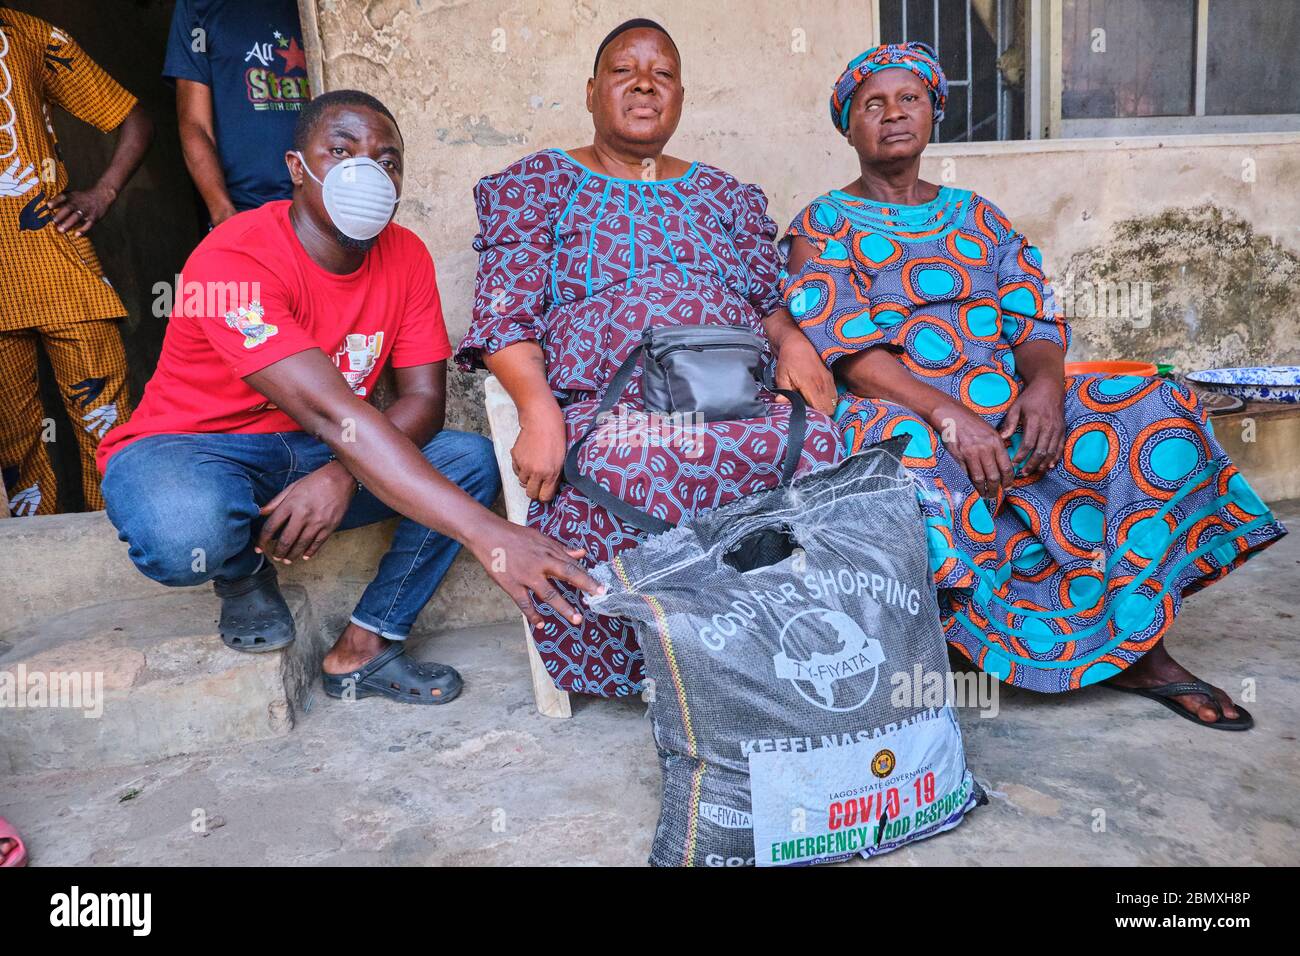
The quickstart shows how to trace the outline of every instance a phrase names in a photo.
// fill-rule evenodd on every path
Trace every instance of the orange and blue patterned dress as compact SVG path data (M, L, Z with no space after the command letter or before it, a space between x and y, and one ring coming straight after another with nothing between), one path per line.
M1204 410L1188 390L1158 378L1074 374L1065 381L1066 442L1060 462L1037 480L1018 476L1011 491L987 505L936 432L916 414L897 404L843 392L835 416L847 453L900 434L910 435L904 460L917 476L946 637L966 658L1007 683L1046 693L1070 690L1112 677L1161 640L1188 595L1217 580L1286 533L1217 443ZM1040 254L991 202L969 191L944 187L931 203L891 207L832 190L804 208L786 236L806 239L816 254L781 282L786 305L828 365L866 348L888 346L915 377L957 399L997 428L1024 384L1016 372L1016 347L1043 338L1068 349L1070 334L1044 281ZM1013 458L1022 436L1017 432L1010 444Z

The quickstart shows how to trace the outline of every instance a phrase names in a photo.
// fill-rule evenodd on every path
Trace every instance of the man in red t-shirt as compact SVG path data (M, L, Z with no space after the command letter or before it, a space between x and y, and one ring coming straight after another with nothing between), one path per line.
M415 234L390 222L401 192L402 138L392 115L377 99L356 91L335 91L318 97L301 112L287 164L294 187L293 200L273 202L225 220L196 248L183 269L158 367L132 420L107 434L98 451L108 515L142 573L166 585L187 586L211 580L222 601L220 636L232 649L270 651L293 641L293 623L270 560L309 560L333 532L402 514L391 548L323 665L325 689L332 696L379 694L414 703L442 703L454 698L463 685L454 668L411 660L402 643L463 542L537 627L530 592L578 622L551 578L595 593L597 586L560 544L489 512L500 484L491 444L481 436L444 430L445 362L451 353L431 258ZM383 414L367 402L385 363L394 368L397 399Z

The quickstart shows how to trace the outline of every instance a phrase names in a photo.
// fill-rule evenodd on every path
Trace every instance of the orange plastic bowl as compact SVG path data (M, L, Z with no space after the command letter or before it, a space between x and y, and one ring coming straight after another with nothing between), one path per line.
M1065 373L1069 375L1086 374L1133 375L1155 377L1158 373L1156 365L1152 363L1133 361L1093 361L1065 363Z

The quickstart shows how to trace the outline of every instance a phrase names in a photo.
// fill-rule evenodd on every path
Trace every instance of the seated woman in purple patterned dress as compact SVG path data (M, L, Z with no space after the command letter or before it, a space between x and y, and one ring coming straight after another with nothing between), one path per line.
M777 358L777 386L800 391L810 405L799 474L840 459L839 442L828 416L835 400L833 381L816 353L779 304L776 224L767 216L763 191L708 165L683 161L662 152L678 123L683 97L678 50L663 28L648 21L630 21L613 31L598 51L586 98L596 131L592 146L536 152L479 183L475 191L481 230L474 244L480 255L473 322L457 353L462 369L484 365L498 378L519 408L521 431L512 453L515 474L532 500L528 524L586 552L588 563L600 562L644 539L645 533L590 502L561 476L566 447L588 429L608 380L649 328L673 325L730 325L766 333ZM634 379L616 438L598 432L583 446L581 470L632 504L671 523L778 483L790 408L773 400L763 418L700 425L686 442L636 438L640 404ZM538 604L546 623L535 632L538 649L559 689L618 697L634 692L642 679L641 654L630 626L588 611L580 624L571 623ZM558 591L579 604L579 596L563 586Z

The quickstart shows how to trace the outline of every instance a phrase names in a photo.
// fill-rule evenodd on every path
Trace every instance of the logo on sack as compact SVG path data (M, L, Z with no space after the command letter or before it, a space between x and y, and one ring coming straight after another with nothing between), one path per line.
M878 669L885 659L880 642L868 637L855 621L843 612L822 608L801 611L786 621L779 638L780 650L773 658L776 676L789 680L803 699L822 709L837 712L856 711L869 700L878 682ZM803 620L812 615L821 625Z
M723 805L701 802L699 806L699 818L710 822L720 827L730 829L752 829L752 819L749 813Z
M892 751L888 749L881 749L874 757L871 763L871 769L873 774L877 777L882 779L888 777L893 771L896 765L896 758Z

